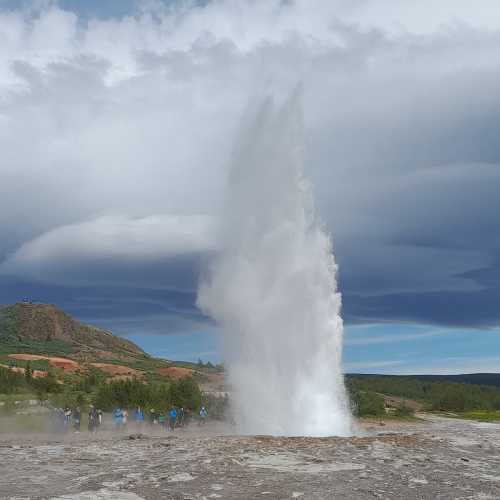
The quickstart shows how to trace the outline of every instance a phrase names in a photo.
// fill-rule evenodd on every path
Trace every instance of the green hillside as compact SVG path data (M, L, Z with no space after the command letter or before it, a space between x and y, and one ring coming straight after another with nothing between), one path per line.
M34 398L57 407L88 407L91 403L108 412L115 406L130 408L138 405L164 409L173 404L196 410L201 403L202 397L198 383L205 382L215 367L202 365L179 364L150 356L134 343L98 328L81 323L53 305L24 303L0 307L0 408L2 412L15 411L14 401ZM207 404L208 398L202 400Z
M129 361L151 358L145 352L132 342L116 336L109 332L77 321L53 305L43 304L18 303L13 305L0 307L0 352L4 354L15 353L28 353L65 356L82 361L106 359L114 359L124 361Z
M471 375L462 375L453 379L415 376L378 375L350 374L346 377L346 383L354 403L362 409L359 413L378 415L384 413L384 402L387 403L388 397L396 398L402 406L406 400L414 406L413 402L417 403L420 408L427 411L448 412L463 414L471 414L471 412L480 412L484 415L488 414L495 420L500 408L500 388L494 386L460 382L460 380L468 380Z
M201 382L208 382L207 378L223 369L210 364L179 362L156 358L148 354L132 342L96 327L79 322L54 305L23 303L0 307L0 368L18 368L21 374L28 364L31 369L47 372L50 368L59 378L82 377L95 369L116 380L127 378L163 380L167 378L179 379L192 376ZM36 377L45 376L45 372L36 375Z

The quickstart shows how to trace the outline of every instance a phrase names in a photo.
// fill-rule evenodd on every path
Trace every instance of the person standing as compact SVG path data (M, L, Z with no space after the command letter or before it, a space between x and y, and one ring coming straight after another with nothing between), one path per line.
M151 408L149 414L150 425L154 425L158 423L157 418L157 414L154 408Z
M63 423L64 421L64 430L67 431L68 431L70 426L72 413L71 409L68 407L66 407L63 412L64 418Z
M123 413L122 409L119 407L114 410L113 415L115 427L116 430L120 431L123 425Z
M177 420L177 411L175 407L173 406L170 411L169 413L170 423L170 430L173 432L175 428Z
M139 430L142 430L144 423L144 419L145 419L143 410L139 405L134 412L134 420L136 425Z
M166 416L162 412L158 412L158 422L159 426L162 431L166 431L167 429Z
M88 428L89 432L94 433L97 431L97 428L99 424L99 417L98 413L96 409L93 405L90 405L90 407L88 417Z
M185 412L183 407L182 406L179 410L177 418L178 425L179 427L183 427L184 425Z
M73 425L75 432L80 432L81 422L81 411L79 407L77 406L74 411L73 414Z
M206 419L208 415L208 413L205 407L203 406L202 406L199 412L199 425L203 425L206 423Z

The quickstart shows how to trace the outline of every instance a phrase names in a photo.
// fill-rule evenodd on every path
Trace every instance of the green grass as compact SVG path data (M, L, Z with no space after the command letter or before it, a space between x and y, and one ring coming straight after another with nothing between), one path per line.
M223 373L223 370L216 366L207 366L207 364L199 365L198 363L183 361L171 361L171 366L175 366L180 367L192 369L201 372L208 374L219 373Z
M156 369L171 366L168 362L161 360L153 358L149 358L145 359L138 359L132 362L125 363L132 368L145 371L149 371L154 372Z
M500 422L500 410L495 411L481 410L475 410L458 414L459 417L486 422Z
M11 358L6 355L0 355L0 363L9 366L13 366L22 368L26 368L28 361L23 360L19 360ZM50 367L50 363L46 360L31 360L29 361L31 369L36 370L40 370L47 371Z
M74 351L73 347L69 344L63 341L55 339L56 340L42 341L21 341L14 339L10 339L0 344L0 355L19 353L58 355L63 355L61 356L72 354Z

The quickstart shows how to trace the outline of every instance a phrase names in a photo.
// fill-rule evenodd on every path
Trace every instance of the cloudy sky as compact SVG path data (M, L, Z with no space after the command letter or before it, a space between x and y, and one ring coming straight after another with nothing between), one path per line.
M154 354L177 359L218 359L216 327L195 308L198 276L217 247L215 229L224 190L227 168L243 112L263 95L285 96L301 84L305 120L306 172L313 184L318 214L332 236L347 329L344 356L346 370L387 373L500 371L500 19L497 0L453 0L406 2L399 0L244 0L182 1L87 0L33 1L0 0L0 303L12 303L24 297L57 304L81 319L130 337Z

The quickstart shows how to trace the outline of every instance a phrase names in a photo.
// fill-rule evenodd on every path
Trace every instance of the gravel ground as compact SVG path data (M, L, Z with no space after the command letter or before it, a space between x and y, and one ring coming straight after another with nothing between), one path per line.
M350 499L500 499L500 425L425 416L423 422L411 423L364 424L358 437L344 438L281 438L265 436L232 436L215 426L195 427L170 434L122 434L102 433L92 437L86 433L67 435L0 435L0 498L19 499L122 499L126 500L153 499Z

